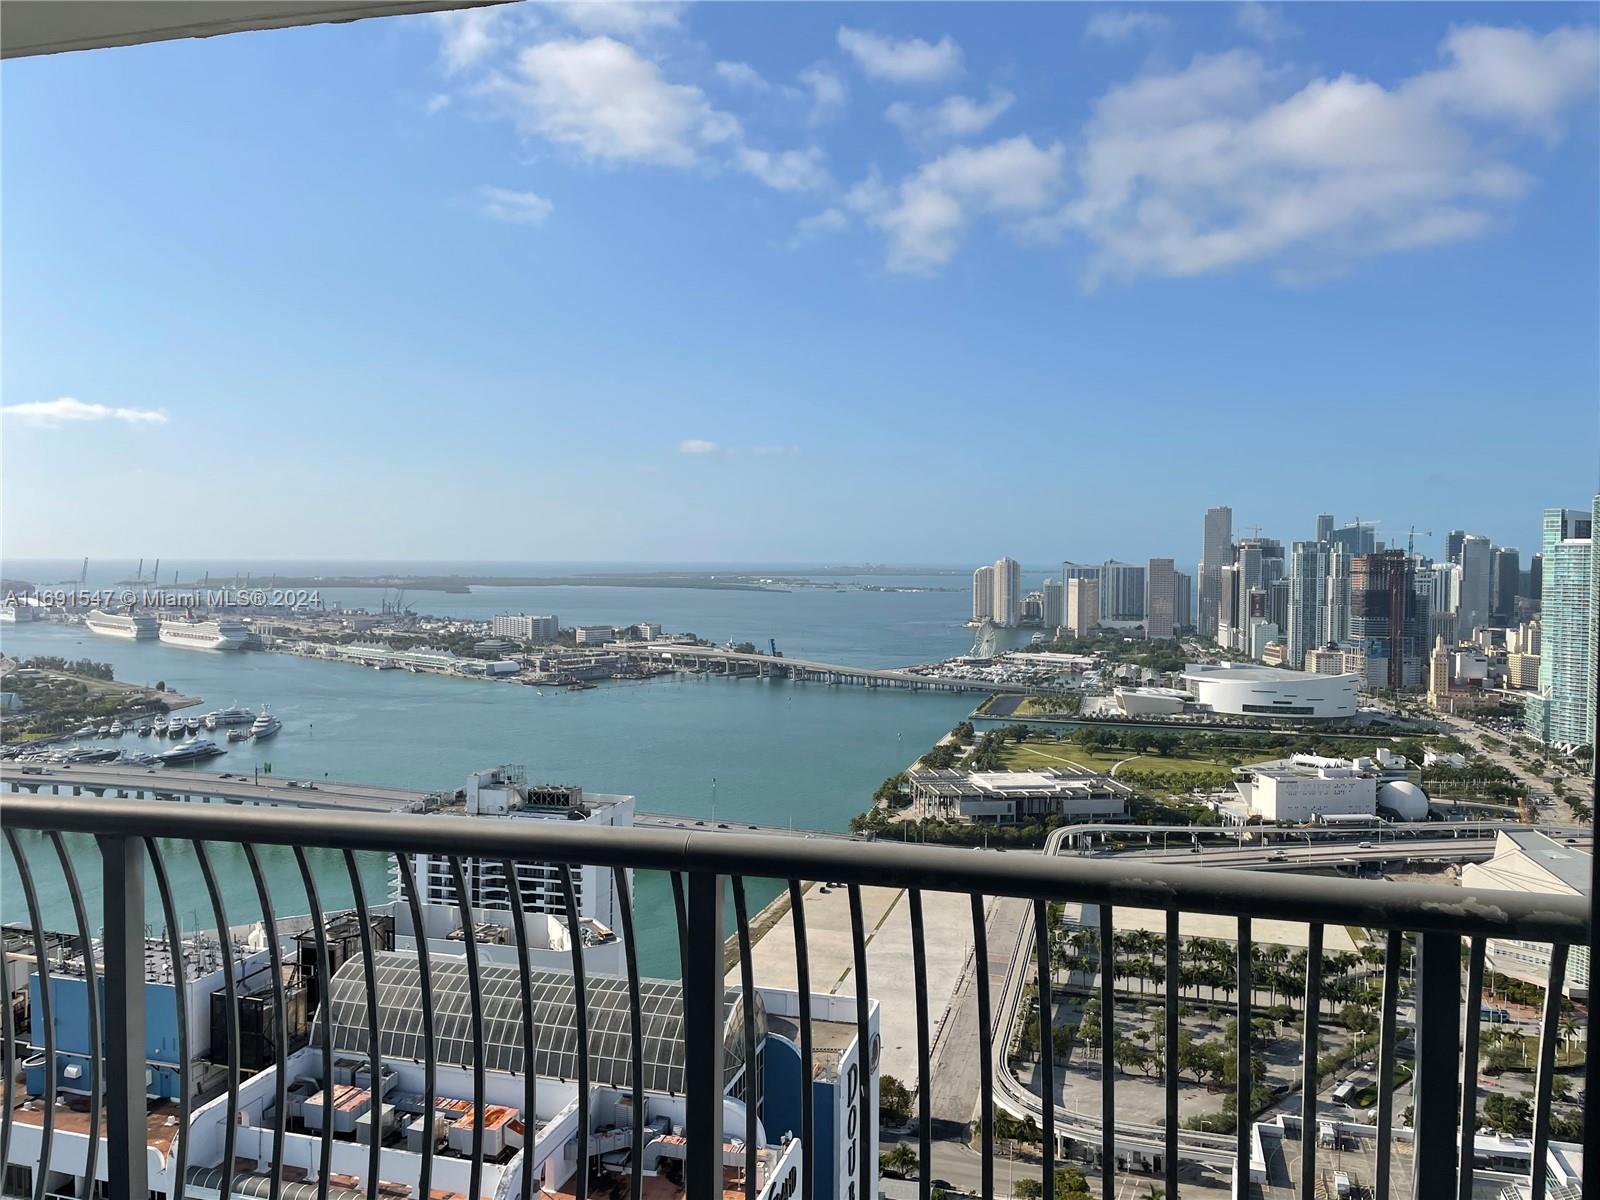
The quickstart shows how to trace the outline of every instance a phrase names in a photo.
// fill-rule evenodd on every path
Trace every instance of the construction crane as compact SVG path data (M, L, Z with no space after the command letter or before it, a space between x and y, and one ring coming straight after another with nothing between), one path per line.
M1415 537L1419 532L1413 524L1406 530L1407 536L1407 558L1414 557L1414 543ZM1398 535L1401 530L1376 530L1377 533ZM1431 531L1420 531L1424 537L1431 538L1435 535Z

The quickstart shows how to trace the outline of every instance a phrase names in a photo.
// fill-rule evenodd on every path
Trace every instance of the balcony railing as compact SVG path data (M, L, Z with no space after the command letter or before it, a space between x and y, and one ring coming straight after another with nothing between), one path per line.
M8 796L0 809L43 970L50 970L37 890L16 831L36 831L52 844L66 880L79 938L91 941L82 888L62 834L92 834L98 841L105 915L103 964L87 954L90 1044L104 1040L104 1065L91 1058L89 1131L105 1119L106 1174L113 1197L146 1197L145 886L151 868L174 961L182 963L181 927L162 843L192 843L218 930L228 929L222 889L206 847L239 846L270 929L275 915L257 849L270 845L292 850L313 914L323 911L306 849L342 851L359 921L372 1080L382 1075L375 957L358 852L396 854L405 902L422 928L408 854L450 855L460 897L463 859L559 863L568 921L577 925L572 868L665 871L673 882L683 991L686 1196L721 1196L724 1184L724 894L731 891L743 998L744 1063L757 1060L747 880L775 880L790 893L798 992L811 993L802 889L809 880L842 883L848 890L855 983L860 1112L871 1113L868 998L915 1005L920 1193L927 1200L933 1179L929 993L922 899L928 891L966 894L971 902L980 1069L976 1143L981 1152L981 1196L995 1196L997 1084L985 901L1010 896L1030 903L1041 1047L1052 1046L1051 903L1059 901L1097 905L1100 945L1112 945L1118 908L1165 912L1165 1121L1138 1134L1159 1140L1166 1198L1179 1195L1180 916L1193 913L1237 920L1235 1132L1226 1146L1240 1192L1252 1178L1252 919L1301 922L1309 926L1302 1047L1305 1065L1317 1062L1325 928L1355 925L1385 935L1378 1079L1395 1079L1403 938L1415 934L1414 1196L1419 1200L1467 1200L1472 1194L1479 1021L1486 941L1505 937L1552 947L1539 1044L1532 1137L1532 1195L1544 1197L1560 1000L1568 947L1589 940L1589 905L1578 898L1134 862L734 833L603 829L547 821L480 821L429 816L339 814L170 803ZM869 979L862 887L908 889L913 978ZM578 1047L577 1145L589 1147L590 1016L582 938L570 947ZM643 1114L640 980L628 888L619 886L630 1012L633 1112ZM1040 1114L1044 1195L1051 1197L1063 1116L1057 1109L1054 1056L1040 1055L1041 1093L1029 1093ZM1117 1113L1115 971L1100 971L1102 1114ZM1317 1085L1312 1066L1301 1099L1301 1154L1296 1185L1303 1200L1318 1195ZM58 1057L47 986L34 1025L46 1061L40 1161L50 1162ZM241 1072L234 974L230 965L227 1113L221 1164L233 1164ZM287 1109L284 1038L277 1037L270 1199L282 1194ZM1375 1200L1389 1200L1394 1117L1392 1088L1378 1087ZM13 1135L18 1040L7 1003L3 1034L7 1091L0 1159L6 1162ZM485 1046L478 945L469 935L464 944L473 1046ZM1101 1181L1106 1200L1118 1195L1117 1120L1099 1122ZM180 1132L190 1128L190 1029L179 1003ZM758 1196L756 1106L748 1105L743 1131L743 1194ZM802 1197L812 1197L815 1120L809 1100L801 1105ZM435 1011L426 984L421 995L427 1094L435 1089ZM535 1030L530 1019L522 1027L527 1114L535 1113ZM285 1028L284 975L277 937L270 938L276 1028ZM472 1132L470 1196L479 1196L485 1131L480 1119ZM532 1012L523 921L513 920L525 1013ZM856 1165L856 1195L868 1195L876 1140L868 1136ZM317 1196L329 1194L331 1119L323 1122ZM382 1139L374 1126L364 1190L377 1198ZM642 1120L633 1121L630 1196L640 1197ZM801 1063L812 1063L812 1017L805 1003L797 1012ZM485 1055L472 1053L474 1112L485 1111ZM188 1136L174 1145L179 1195L190 1174ZM423 1141L420 1197L429 1196L432 1138ZM578 1153L576 1195L589 1194L589 1155ZM332 1021L318 1024L325 1066L333 1058ZM316 948L326 982L329 950L318 922ZM506 870L514 914L523 912L514 870ZM426 939L418 938L418 970L429 979ZM85 1177L96 1176L96 1138L90 1137ZM48 1171L38 1170L34 1200L44 1200ZM522 1200L532 1195L531 1172L523 1172Z

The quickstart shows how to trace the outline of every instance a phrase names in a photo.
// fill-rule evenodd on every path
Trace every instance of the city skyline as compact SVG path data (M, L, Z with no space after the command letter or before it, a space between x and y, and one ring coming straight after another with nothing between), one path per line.
M1544 508L1594 491L1597 274L1594 16L1570 6L1232 8L1114 9L655 5L645 11L551 5L252 34L217 41L201 56L176 43L7 64L7 107L49 116L8 126L3 470L7 556L222 558L971 562L989 556L993 510L972 496L1008 498L1011 552L1024 561L1195 558L1185 517L1226 495L1241 529L1267 517L1284 542L1310 536L1318 511L1379 517L1387 528L1471 529L1530 555ZM242 549L237 522L169 519L129 500L159 471L185 511L266 511ZM1350 432L1422 465L1349 479L1347 456L1321 451ZM1199 136L1201 116L1223 137L1215 179L1159 147ZM1428 164L1425 194L1400 196L1382 186L1396 161ZM599 108L572 81L593 76L630 103ZM1309 228L1285 233L1274 219L1300 194ZM906 486L938 470L959 472L961 486ZM1165 468L1126 488L1127 466L1143 460ZM1031 446L1073 446L1070 471ZM1460 487L1474 463L1494 487ZM524 521L530 476L544 498ZM1180 210L1194 223L1139 225Z

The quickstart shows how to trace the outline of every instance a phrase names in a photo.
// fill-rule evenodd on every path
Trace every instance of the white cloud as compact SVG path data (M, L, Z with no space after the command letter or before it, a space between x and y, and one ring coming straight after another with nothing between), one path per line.
M488 57L502 45L505 28L502 8L491 7L457 10L432 14L440 31L442 56L447 70L453 73L474 65Z
M121 407L111 407L96 403L86 403L71 397L61 397L56 400L29 402L0 406L0 414L22 420L42 427L53 428L69 423L89 423L113 420L132 425L161 425L167 423L168 417L164 411Z
M553 40L524 48L517 57L516 75L496 78L490 88L507 102L519 129L574 148L587 158L614 162L633 161L682 166L694 163L705 146L737 139L740 129L737 119L714 108L697 86L668 83L655 63L621 42L602 36L584 40Z
M1286 19L1278 6L1258 0L1245 0L1235 6L1235 24L1240 31L1253 38L1264 43L1271 43L1298 34L1298 29Z
M1322 278L1360 257L1466 239L1482 234L1531 186L1530 178L1509 159L1517 129L1557 137L1564 110L1593 93L1600 64L1600 40L1593 29L1566 29L1540 37L1519 30L1476 28L1456 29L1442 44L1443 65L1387 87L1352 75L1313 79L1297 88L1252 51L1200 56L1182 70L1144 75L1103 95L1084 130L1076 197L1029 227L1042 237L1078 231L1096 248L1090 277L1196 276L1253 262L1270 262L1283 278Z
M747 146L739 146L735 152L735 160L741 168L777 191L799 191L812 190L827 186L831 181L825 163L825 154L817 147L773 153Z
M435 115L449 106L451 102L451 98L448 94L438 93L431 96L425 104L425 113L430 116Z
M898 41L867 31L842 26L837 33L838 45L853 58L864 72L872 78L895 83L935 83L953 78L962 72L962 53L960 47L947 35L934 44L918 37Z
M755 68L744 62L738 61L719 61L714 65L714 70L718 77L733 87L760 93L770 90L770 85Z
M732 457L745 454L761 457L796 454L800 452L798 447L786 445L761 445L746 447L733 447L702 439L684 439L677 444L679 452L686 455L708 457Z
M482 215L501 222L521 224L542 224L554 209L549 200L535 193L511 190L495 186L486 185L477 189Z
M1086 23L1085 34L1087 38L1113 43L1123 42L1137 36L1156 36L1168 30L1172 23L1168 17L1149 11L1127 8L1103 8L1095 11Z
M1043 147L1024 135L977 147L958 147L926 164L891 191L872 175L854 188L845 200L889 236L888 267L896 271L931 275L953 258L965 229L974 214L989 214L1011 222L1039 215L1056 202L1063 172L1064 149L1060 144Z
M951 95L936 105L921 107L904 102L895 102L888 107L885 116L913 141L930 142L945 139L962 139L982 133L1014 104L1015 96L1007 91L992 88L987 101L979 101L963 95Z
M800 72L798 78L811 95L811 108L808 119L811 124L818 125L830 120L842 110L848 98L848 88L838 75L824 66L817 65Z
M839 207L831 207L801 219L796 223L795 232L790 241L791 248L796 248L826 235L842 231L850 223L847 215Z
M633 37L679 26L684 5L663 0L572 0L564 3L557 3L551 6L571 24L584 32L613 34L622 37Z

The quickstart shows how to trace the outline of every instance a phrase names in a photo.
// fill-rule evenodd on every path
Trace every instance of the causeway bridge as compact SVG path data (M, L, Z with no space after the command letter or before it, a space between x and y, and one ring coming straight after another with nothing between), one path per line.
M904 689L915 691L978 692L1035 695L1070 691L1045 684L930 675L911 668L876 669L716 647L668 642L652 642L639 645L618 646L613 648L633 658L691 670L736 677L783 678L799 681Z

